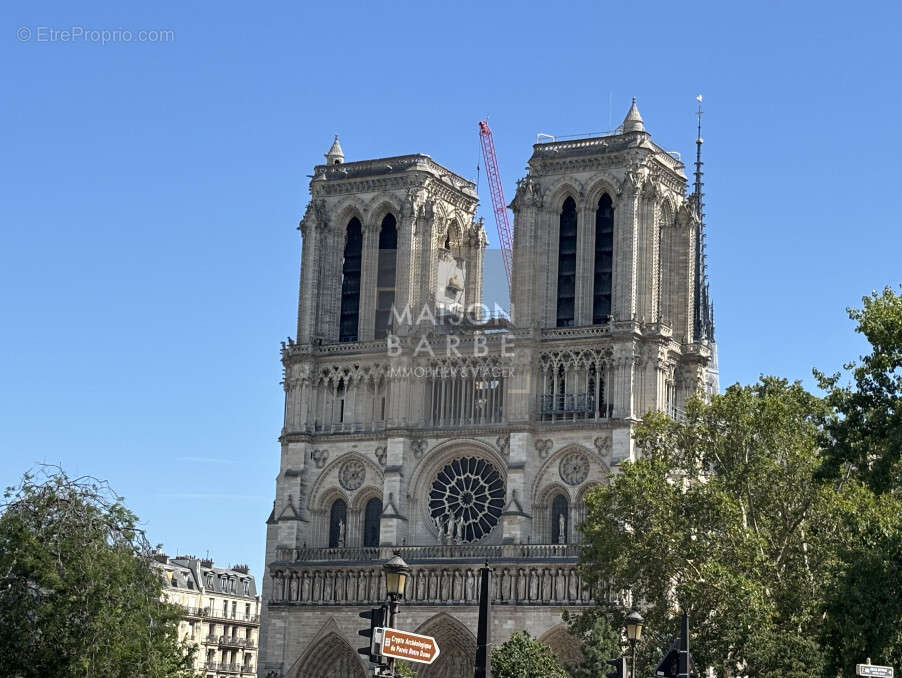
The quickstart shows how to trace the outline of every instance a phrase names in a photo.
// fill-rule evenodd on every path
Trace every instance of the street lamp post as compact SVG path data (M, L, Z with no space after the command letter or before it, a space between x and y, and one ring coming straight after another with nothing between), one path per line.
M383 564L387 593L389 598L389 616L388 625L391 629L395 627L399 603L404 594L406 581L411 569L401 557L399 551L395 551L394 555L390 560ZM388 658L389 676L395 676L395 658Z
M626 626L627 636L631 646L632 652L631 678L636 678L636 647L637 643L641 638L641 634L644 620L637 610L633 610L626 618Z

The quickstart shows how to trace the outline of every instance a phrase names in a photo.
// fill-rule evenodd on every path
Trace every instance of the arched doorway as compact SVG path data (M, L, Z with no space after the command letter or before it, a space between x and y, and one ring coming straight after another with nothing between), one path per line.
M418 667L417 678L471 678L474 670L476 647L476 639L470 630L462 623L449 615L443 613L433 617L420 626L417 633L433 636L441 649L440 657L431 665L422 665Z
M359 654L340 636L333 631L313 643L305 656L296 664L296 668L288 673L288 678L367 678L366 672L363 667Z
M568 669L571 669L580 665L583 660L583 656L578 639L569 633L565 626L561 625L550 630L541 636L540 640L548 645L557 658L561 665Z

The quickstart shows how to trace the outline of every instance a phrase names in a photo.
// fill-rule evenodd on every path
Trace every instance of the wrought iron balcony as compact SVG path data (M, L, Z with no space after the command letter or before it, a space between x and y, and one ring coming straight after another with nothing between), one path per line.
M186 611L186 616L191 617L203 617L207 616L209 612L209 608L207 607L183 606Z
M205 608L205 616L214 619L218 619L228 621L234 621L252 624L257 622L260 617L256 614L252 614L248 615L242 612L237 611L231 612L227 609L217 608Z
M221 636L217 639L220 646L244 648L254 648L254 641L251 639L233 636Z

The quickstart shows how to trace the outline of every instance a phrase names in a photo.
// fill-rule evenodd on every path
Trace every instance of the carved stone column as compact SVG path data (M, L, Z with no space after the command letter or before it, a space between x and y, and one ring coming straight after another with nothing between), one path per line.
M637 273L636 268L638 231L637 230L638 220L637 216L639 196L647 171L643 167L636 166L627 170L627 174L621 186L621 192L614 211L614 247L615 255L613 265L613 288L612 311L614 318L618 320L629 320L634 318L636 314Z
M532 534L532 517L529 512L529 504L530 500L527 496L526 471L528 455L532 445L532 436L527 432L512 432L506 443L508 460L506 504L502 513L502 535L503 543L526 543Z
M358 335L360 341L371 341L374 337L377 271L378 267L378 254L379 224L368 223L364 227L363 232L361 281L359 303Z
M409 534L407 492L408 494L407 480L404 474L404 467L412 457L410 450L410 440L398 437L388 439L386 449L387 458L384 473L383 496L383 512L380 524L380 545L399 545Z
M577 233L576 278L574 316L574 325L579 326L592 325L592 311L594 288L594 267L595 211L587 204L581 204L578 212Z
M319 296L319 282L321 278L321 260L319 254L321 247L320 238L322 230L319 226L311 203L304 218L299 225L303 242L298 305L298 326L297 331L298 343L308 344L315 333L317 313L317 300Z

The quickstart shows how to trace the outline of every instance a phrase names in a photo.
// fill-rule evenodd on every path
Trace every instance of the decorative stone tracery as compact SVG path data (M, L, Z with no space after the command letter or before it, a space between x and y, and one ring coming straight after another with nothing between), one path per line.
M588 475L589 471L589 458L583 453L576 450L565 455L561 460L559 466L559 472L561 479L570 485L575 486L584 482Z
M498 523L502 511L505 494L504 484L501 473L487 461L473 456L453 460L438 472L431 486L428 503L430 516L442 535L447 539L465 543L480 540L489 534Z
M342 487L349 491L355 491L363 484L366 474L365 465L355 458L344 463L339 471L339 482Z

